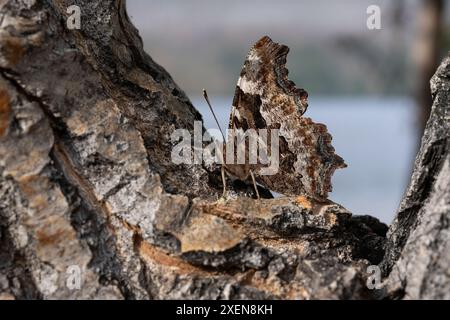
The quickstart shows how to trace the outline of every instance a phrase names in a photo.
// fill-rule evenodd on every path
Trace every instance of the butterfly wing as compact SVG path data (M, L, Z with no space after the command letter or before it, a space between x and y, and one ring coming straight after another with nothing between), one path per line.
M278 169L267 175L267 166L260 163L250 164L247 159L244 165L229 165L227 169L232 174L243 180L247 180L249 170L253 170L258 182L269 189L285 195L307 195L317 199L326 199L328 193L331 189L331 177L335 170L346 166L342 158L335 154L331 141L331 137L325 125L313 122L310 118L302 117L308 106L307 101L308 94L305 90L297 88L294 83L287 78L288 72L285 66L288 47L273 42L269 37L265 36L258 41L250 50L244 63L236 88L230 118L229 129L267 129L270 138L272 130L276 130L279 136L278 143L279 158ZM270 151L273 141L268 137L267 148L271 159Z

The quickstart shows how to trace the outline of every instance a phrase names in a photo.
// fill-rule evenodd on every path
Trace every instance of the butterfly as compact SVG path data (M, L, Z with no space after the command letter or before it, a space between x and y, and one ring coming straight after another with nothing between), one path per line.
M278 137L277 143L278 161L278 168L272 175L262 172L268 167L260 162L253 163L249 161L248 153L249 143L245 143L247 155L243 163L225 163L222 167L224 171L233 177L245 182L253 182L257 193L256 183L283 195L294 196L303 195L320 201L327 200L328 192L332 191L331 177L336 169L346 167L344 160L336 154L331 142L332 138L325 125L313 122L310 118L303 116L308 107L308 93L303 89L297 88L293 82L288 79L288 71L286 67L286 58L290 48L286 46L273 42L268 36L264 36L252 46L246 57L236 87L231 109L228 129L232 131L239 130L243 131L251 129L256 130L265 129L270 138L271 132L276 130ZM271 138L266 139L266 146L268 150L275 141ZM210 106L205 90L204 92L206 100ZM232 152L236 155L238 151L236 149ZM222 173L223 182L226 176ZM235 135L230 137L235 140Z

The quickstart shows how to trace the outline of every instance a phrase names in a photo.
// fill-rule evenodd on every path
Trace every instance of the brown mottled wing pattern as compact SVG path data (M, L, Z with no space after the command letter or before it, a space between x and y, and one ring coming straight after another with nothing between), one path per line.
M296 88L294 83L287 78L288 72L285 66L288 47L273 42L269 37L265 36L258 41L250 50L244 63L237 85L231 112L229 128L256 129L278 129L280 137L279 144L279 168L276 174L270 175L260 175L261 164L230 165L226 167L228 172L243 180L248 180L248 170L252 169L258 182L269 189L285 195L306 195L323 201L331 189L331 177L336 168L342 168L346 166L343 159L334 153L334 149L330 142L332 138L325 125L313 122L310 118L302 116L307 108L307 99L308 95L305 90Z

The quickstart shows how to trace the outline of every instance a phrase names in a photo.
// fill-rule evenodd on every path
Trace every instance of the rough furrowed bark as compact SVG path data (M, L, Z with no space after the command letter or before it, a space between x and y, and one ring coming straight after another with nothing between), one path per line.
M0 299L13 299L175 299L179 298L244 299L252 298L297 299L313 298L340 299L374 298L387 291L369 290L366 285L368 265L380 264L385 253L386 226L370 216L354 216L342 206L332 202L318 203L304 197L255 200L251 187L230 183L231 198L217 201L221 191L220 171L203 165L176 165L171 161L172 133L178 127L194 131L194 121L202 118L167 72L143 51L140 37L128 19L123 1L77 1L83 13L81 30L69 30L66 25L68 1L10 1L0 2ZM419 191L425 198L413 199L415 204L431 209L449 192L444 187L449 175L440 159L446 156L448 170L448 139L445 150L438 143L426 158L433 168L420 175ZM391 228L388 249L384 262L387 280L408 240L419 214L408 214L416 220L401 222L401 210L397 222ZM443 219L446 208L429 221L430 227L440 227L429 254L441 255L435 270L445 266L445 243L440 240L449 230ZM444 130L448 136L448 122L436 121L435 127ZM435 103L447 96L437 85ZM448 120L448 110L441 105L440 109ZM432 172L435 179L429 180L427 172ZM425 144L438 139L424 139ZM411 207L406 197L404 207Z

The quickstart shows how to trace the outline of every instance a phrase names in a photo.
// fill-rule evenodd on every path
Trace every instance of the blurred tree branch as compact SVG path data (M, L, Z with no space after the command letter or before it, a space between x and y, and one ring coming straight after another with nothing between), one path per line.
M417 16L417 33L415 42L413 48L413 60L416 66L418 72L418 76L415 83L414 94L418 107L418 119L420 127L420 136L424 129L430 113L430 107L432 102L430 90L430 80L436 69L440 60L440 50L442 42L443 17L444 5L444 0L422 0Z

